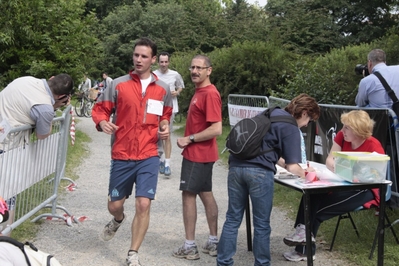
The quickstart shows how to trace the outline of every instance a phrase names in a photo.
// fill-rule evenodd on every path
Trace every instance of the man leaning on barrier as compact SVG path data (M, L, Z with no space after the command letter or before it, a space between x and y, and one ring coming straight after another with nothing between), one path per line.
M374 49L367 55L367 68L370 75L366 75L360 81L357 95L355 101L356 105L360 107L385 108L392 109L393 102L379 79L375 74L377 71L384 78L395 94L399 99L399 65L389 66L386 65L386 55L384 51L380 49ZM394 158L393 162L397 162L397 152L396 147L395 134L391 134L392 137L387 136L386 153L392 158ZM392 163L390 167L395 166L396 182L398 182L398 178L399 168L397 164ZM392 168L391 168L391 176L395 175Z
M38 139L43 139L49 136L51 132L51 128L55 110L70 103L70 96L73 91L73 80L68 74L59 74L48 79L50 80L40 79L30 76L21 77L16 79L6 86L0 93L0 124L5 119L12 128L24 125L29 125L36 126L36 135Z
M17 147L21 144L29 142L29 137L30 131L25 131L18 134L14 133L13 136L9 136L7 130L25 125L35 126L36 135L38 139L44 139L50 135L52 127L52 121L54 117L55 110L70 103L70 96L73 92L73 80L68 74L60 74L50 78L48 81L44 79L40 79L30 76L21 77L16 79L6 86L0 93L0 154L6 151ZM16 197L13 197L7 200L10 210L10 218L7 224L12 224L14 219L14 210Z

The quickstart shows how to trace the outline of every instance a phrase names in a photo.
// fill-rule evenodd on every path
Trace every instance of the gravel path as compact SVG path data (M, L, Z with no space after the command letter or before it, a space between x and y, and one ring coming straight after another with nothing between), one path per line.
M111 217L107 209L107 190L109 174L110 156L109 135L97 132L91 119L87 118L78 118L76 127L90 136L94 140L88 144L89 155L77 169L79 176L77 181L78 189L60 197L58 204L64 206L76 217L86 216L90 219L67 227L64 222L56 221L44 221L34 242L40 249L54 255L64 266L87 265L120 266L124 264L131 237L130 226L134 213L134 198L132 197L125 202L125 210L128 217L126 222L111 241L105 242L99 239L99 234ZM142 265L151 266L155 265L168 266L193 265L215 265L215 258L205 254L200 253L201 259L194 261L174 258L170 255L173 250L184 242L184 231L182 219L181 194L178 189L179 185L181 159L180 150L176 145L176 136L172 135L172 174L169 180L160 174L156 201L152 202L150 227L139 251L139 255ZM306 265L306 262L295 263L287 261L282 257L282 253L291 249L283 244L282 238L292 231L293 221L287 218L285 212L276 206L272 211L271 227L272 225L271 243L272 261L273 265L289 266L296 265ZM218 162L214 165L214 194L219 207L219 237L224 221L227 208L227 190L226 185L227 167ZM247 250L245 221L239 231L237 253L235 257L235 266L246 266L253 265L253 254ZM197 245L201 245L208 238L208 232L204 209L202 203L198 199L198 215L196 233ZM319 249L316 258L315 265L347 265L349 263L332 258L340 254Z

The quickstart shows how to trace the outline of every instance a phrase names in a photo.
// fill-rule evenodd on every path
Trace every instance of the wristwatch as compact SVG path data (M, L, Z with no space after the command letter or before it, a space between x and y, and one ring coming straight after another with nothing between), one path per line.
M196 142L195 141L194 135L190 135L189 138L192 143Z

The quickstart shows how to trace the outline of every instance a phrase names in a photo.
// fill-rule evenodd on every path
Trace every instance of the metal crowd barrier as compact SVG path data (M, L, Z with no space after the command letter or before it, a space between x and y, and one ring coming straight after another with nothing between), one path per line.
M32 217L39 212L39 216L32 220L32 223L44 217L52 217L66 220L65 216L57 214L56 209L64 210L68 216L71 216L65 208L57 205L57 200L60 181L63 179L65 171L71 113L70 113L71 105L63 111L62 116L54 118L52 126L52 133L46 138L42 140L38 140L33 132L34 128L28 125L12 129L3 143L0 143L0 195L8 202L10 210L10 218L7 225L2 224L0 230L2 234L8 234L18 226ZM51 208L51 213L44 213L44 208Z

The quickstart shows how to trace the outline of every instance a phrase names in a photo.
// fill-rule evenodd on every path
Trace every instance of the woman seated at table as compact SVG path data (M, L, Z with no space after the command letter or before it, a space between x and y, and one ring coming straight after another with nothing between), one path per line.
M312 249L313 259L315 259L315 252L316 248L315 241L320 224L324 221L339 215L352 211L361 206L369 208L373 205L379 206L380 199L378 189L370 190L358 190L337 192L325 194L310 194L310 220L312 236ZM368 113L362 110L354 110L341 115L342 130L338 132L335 138L326 162L327 168L334 172L334 160L332 152L335 151L375 152L385 154L384 150L380 142L372 136L374 121L370 119ZM307 260L305 247L306 243L304 208L303 197L298 210L295 226L295 233L284 238L284 243L289 246L295 246L295 250L282 254L288 261L300 261Z

